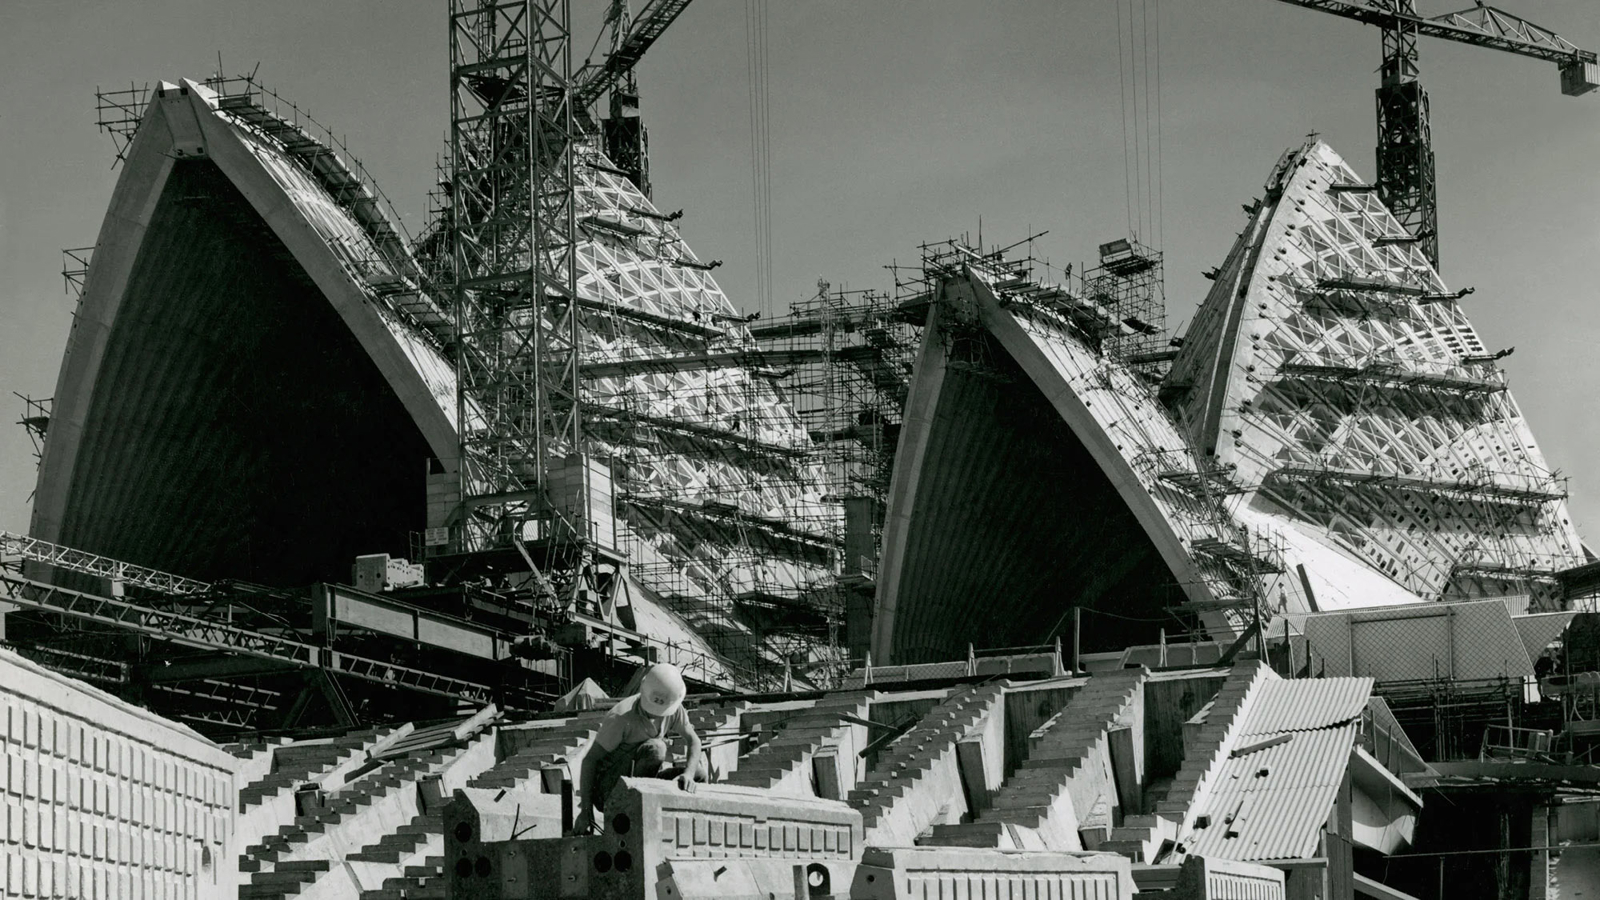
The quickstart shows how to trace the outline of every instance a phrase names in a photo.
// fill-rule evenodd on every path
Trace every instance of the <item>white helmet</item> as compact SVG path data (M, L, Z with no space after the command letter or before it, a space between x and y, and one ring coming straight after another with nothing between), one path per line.
M688 691L680 671L673 665L663 663L654 665L646 671L641 681L639 705L642 711L654 717L664 717L672 714L679 708Z

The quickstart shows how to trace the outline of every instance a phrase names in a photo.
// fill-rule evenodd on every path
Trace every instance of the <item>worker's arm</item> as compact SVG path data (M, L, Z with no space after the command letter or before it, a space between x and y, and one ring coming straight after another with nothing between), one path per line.
M597 798L593 797L595 782L600 764L604 757L618 746L622 736L620 723L608 717L585 752L579 770L578 797L580 811L574 823L574 834L585 834L592 828L594 803Z
M685 789L692 789L696 775L700 770L702 763L702 745L701 740L689 720L685 712L679 716L677 732L685 739L687 756L683 773L679 778L679 786Z

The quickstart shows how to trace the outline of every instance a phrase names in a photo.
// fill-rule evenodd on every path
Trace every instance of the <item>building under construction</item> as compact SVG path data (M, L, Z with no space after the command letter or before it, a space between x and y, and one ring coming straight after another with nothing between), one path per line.
M116 138L119 177L95 246L67 252L78 304L53 399L26 403L41 458L30 534L0 534L5 816L0 897L860 897L993 896L1286 898L1544 896L1557 840L1599 841L1597 571L1497 361L1439 270L1425 96L1416 84L1414 39L1423 34L1555 60L1572 95L1600 84L1594 55L1498 10L1421 20L1409 2L1307 3L1384 29L1379 171L1369 182L1316 137L1281 154L1186 331L1167 331L1162 251L1130 236L1101 244L1092 267L1056 269L1019 244L931 243L883 289L839 290L825 282L776 320L744 315L653 199L634 66L688 2L613 3L603 60L577 61L565 2L451 2L451 137L429 221L412 238L346 145L252 76L181 80L100 96L100 125ZM683 670L713 783L694 792L633 778L612 794L602 834L573 833L582 788L575 769L609 707L658 661Z

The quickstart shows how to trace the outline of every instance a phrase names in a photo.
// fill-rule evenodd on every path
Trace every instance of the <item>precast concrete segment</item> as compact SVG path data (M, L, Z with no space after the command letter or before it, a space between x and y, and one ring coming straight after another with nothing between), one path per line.
M959 848L871 848L864 854L849 895L854 900L927 900L952 897L1045 897L1063 900L1132 900L1135 889L1130 861L1114 854L1049 851L1014 851Z
M909 846L926 830L944 817L957 818L968 810L957 746L959 742L980 733L992 716L1004 716L1003 685L991 685L957 689L948 698L928 712L913 728L887 747L863 780L848 795L851 805L861 811L868 843L880 846ZM996 741L987 754L993 760L1003 754L1003 741Z
M1463 312L1460 293L1449 290L1384 206L1332 149L1315 140L1282 156L1200 309L1161 389L1199 452L1234 482L1242 505L1346 555L1423 600L1519 595L1537 605L1555 602L1552 573L1583 561L1563 490L1505 385L1505 376Z
M1030 735L1028 756L995 796L992 808L981 812L973 822L935 826L929 843L950 846L1014 848L1015 827L1026 828L1039 836L1045 849L1071 851L1084 850L1079 828L1099 827L1108 831L1119 803L1110 733L1115 728L1138 728L1141 734L1130 745L1141 746L1143 721L1142 684L1148 673L1142 668L1097 675L1068 701L1064 708ZM1134 781L1141 780L1140 766L1132 766Z
M1282 870L1263 865L1209 857L1189 856L1182 862L1170 900L1283 900L1286 896L1285 876Z
M654 900L777 900L810 900L821 897L843 897L854 879L857 865L854 861L817 861L805 862L765 859L672 859L662 864L663 873L656 885Z
M559 892L541 896L586 897L596 900L628 900L654 896L665 863L683 860L780 860L788 865L817 863L831 868L856 862L862 853L861 814L839 801L779 796L765 790L723 785L701 785L691 792L678 789L673 783L654 779L624 778L608 809L605 834L546 840L514 840L498 846L467 847L453 829L446 833L446 880L450 897L520 896L497 892L514 877L539 877L547 888L555 874ZM513 864L527 867L514 873L505 866ZM835 868L841 877L848 871Z
M11 897L132 896L135 884L147 895L219 897L231 894L236 880L236 773L243 762L194 732L0 649L0 796L5 802L5 816L0 822L0 895Z

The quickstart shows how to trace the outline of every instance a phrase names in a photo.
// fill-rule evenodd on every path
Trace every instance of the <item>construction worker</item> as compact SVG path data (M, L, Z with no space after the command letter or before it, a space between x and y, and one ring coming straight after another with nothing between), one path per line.
M694 782L706 780L701 764L701 742L682 706L687 689L679 669L669 664L655 664L643 675L638 693L622 699L608 713L583 759L580 771L579 796L583 809L574 824L575 834L588 833L594 829L594 811L602 808L607 797L622 776L675 779L681 789L692 790ZM672 731L683 737L688 747L683 768L671 765L666 737Z

